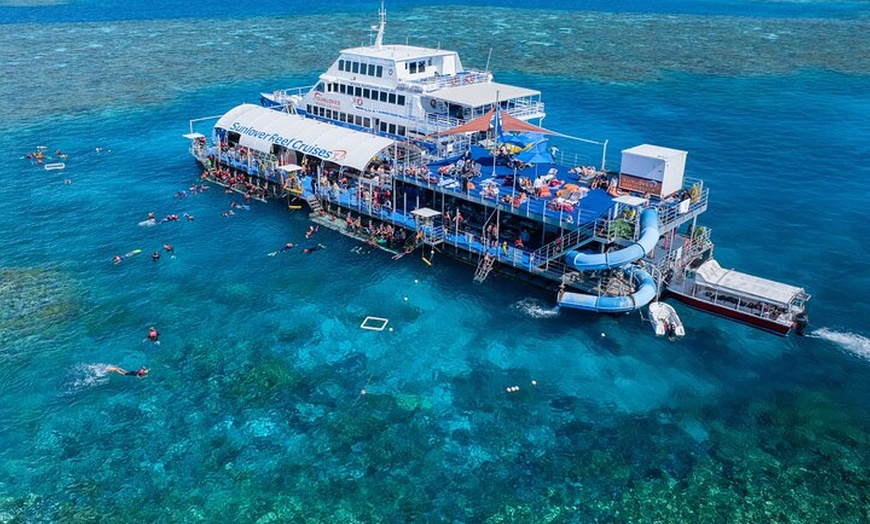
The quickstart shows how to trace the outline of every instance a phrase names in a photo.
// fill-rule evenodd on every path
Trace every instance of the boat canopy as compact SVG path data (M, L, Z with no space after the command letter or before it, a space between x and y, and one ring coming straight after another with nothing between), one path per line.
M802 288L797 287L722 268L715 259L709 259L696 269L696 282L701 285L730 294L741 295L750 298L758 299L787 306L797 297L806 295Z
M540 97L540 91L493 82L475 83L447 87L434 91L429 95L434 98L448 103L471 107L481 107L501 101L506 101L511 99L527 97ZM456 77L458 82L462 82L461 77Z
M318 121L298 115L285 113L251 104L242 104L232 109L221 117L214 128L240 134L239 145L267 154L271 154L275 145L328 161L338 165L364 171L369 162L380 152L396 147L400 149L417 151L417 147L406 143L399 143L387 138Z
M532 133L548 134L559 136L566 136L553 131L534 125L512 116L506 111L500 108L492 107L483 115L458 126L447 130L432 134L433 137L455 134L474 132L485 132L492 128L498 128L497 134L502 134L503 132Z

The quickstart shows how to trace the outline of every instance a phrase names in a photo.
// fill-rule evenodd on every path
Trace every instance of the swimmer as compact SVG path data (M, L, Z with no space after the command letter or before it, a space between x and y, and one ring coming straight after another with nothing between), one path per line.
M311 238L315 233L319 231L319 226L315 226L311 225L313 226L310 226L308 231L305 233L306 238Z
M155 343L155 344L159 344L159 334L155 327L151 326L148 331L147 340L148 340Z
M319 243L317 245L312 247L306 248L304 249L304 253L309 254L315 251L317 251L325 248L325 246Z
M165 250L166 251L170 253L174 254L174 250L172 246L169 244L164 244L164 246L163 246Z
M160 258L160 253L157 251L156 251L151 255L152 261L157 262Z
M293 248L296 246L292 243L288 242L278 251L283 252Z
M106 369L107 372L115 372L122 375L129 376L135 376L139 378L143 378L150 372L149 368L142 367L136 371L128 371L121 368L117 366L109 365Z
M112 262L115 264L121 263L123 259L121 256L117 255L113 257Z

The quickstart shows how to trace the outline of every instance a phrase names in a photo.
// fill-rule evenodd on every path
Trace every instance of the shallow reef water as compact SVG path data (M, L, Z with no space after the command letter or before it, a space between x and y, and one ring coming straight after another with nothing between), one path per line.
M810 337L781 339L676 305L689 333L677 343L656 338L639 315L600 316L555 308L554 293L494 274L477 285L473 267L437 255L431 268L415 254L396 260L324 229L313 238L327 248L308 255L297 249L268 256L289 241L304 245L308 218L275 202L222 218L234 198L215 187L182 199L175 196L199 179L183 138L190 118L217 115L265 90L312 83L342 49L368 42L376 6L370 2L308 7L300 2L202 6L164 0L117 14L88 2L0 3L0 106L8 131L0 135L0 170L6 197L0 216L0 523L50 522L453 523L718 522L861 523L870 521L869 317L865 194L870 138L870 58L866 2L808 2L803 16L792 2L667 2L654 5L547 2L537 8L460 2L388 2L387 40L459 50L466 66L489 67L498 81L540 89L547 106L546 125L574 136L610 139L606 162L615 167L621 149L645 142L689 150L688 175L704 179L713 193L704 220L714 231L717 258L729 267L804 286L812 293ZM40 145L66 162L63 172L43 170L25 157ZM145 224L148 212L194 215L196 220ZM360 329L367 315L390 320L382 332ZM142 379L111 372L109 365L151 371ZM145 339L150 325L160 330L160 345ZM135 253L113 265L114 254ZM601 152L581 150L597 163Z

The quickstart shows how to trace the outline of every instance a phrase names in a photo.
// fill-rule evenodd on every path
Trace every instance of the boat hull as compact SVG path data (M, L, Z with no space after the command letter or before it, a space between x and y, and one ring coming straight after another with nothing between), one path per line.
M725 307L707 302L669 289L668 293L678 300L694 308L740 322L765 331L784 337L788 335L794 327L794 322L788 325L761 318Z

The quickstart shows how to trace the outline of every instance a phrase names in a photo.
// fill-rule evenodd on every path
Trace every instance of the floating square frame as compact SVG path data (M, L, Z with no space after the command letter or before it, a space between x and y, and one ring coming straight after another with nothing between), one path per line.
M386 327L389 321L388 319L379 317L367 316L360 326L363 329L377 331L383 331Z

